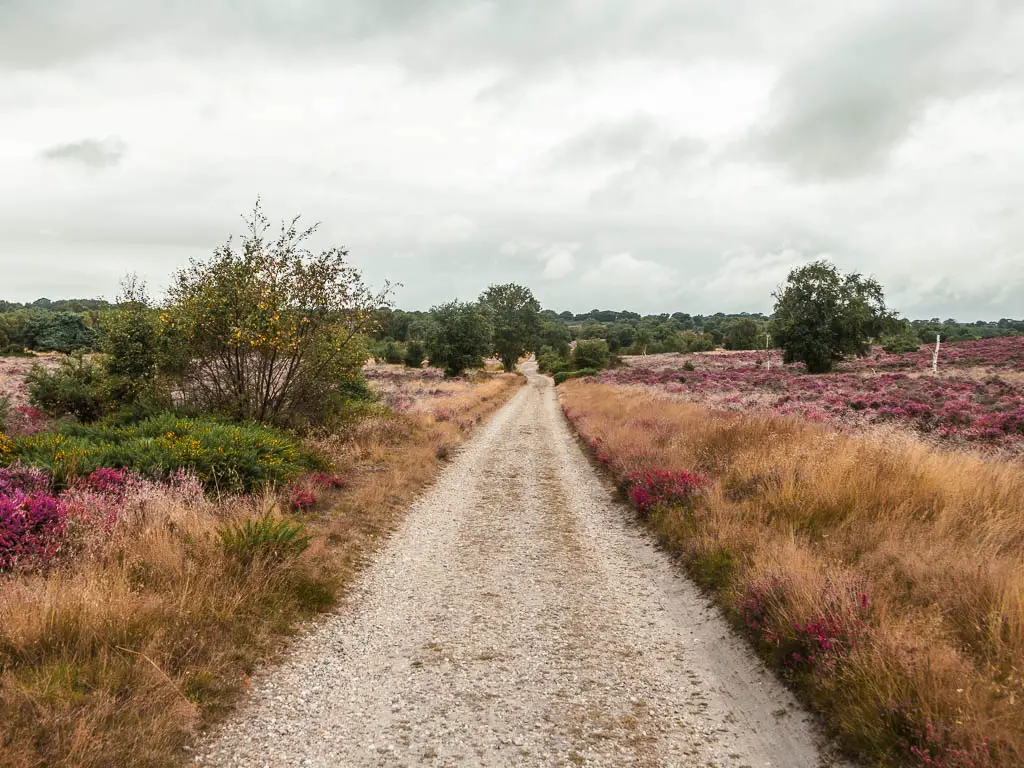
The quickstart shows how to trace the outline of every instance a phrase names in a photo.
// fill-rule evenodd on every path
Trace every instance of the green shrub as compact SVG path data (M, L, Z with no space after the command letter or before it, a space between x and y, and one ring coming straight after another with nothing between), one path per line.
M144 284L131 275L123 281L117 308L104 313L102 320L101 350L106 353L104 364L110 377L111 397L116 402L130 405L140 400L153 398L160 342L158 315L152 307Z
M53 416L57 417L72 415L84 422L94 421L110 410L110 386L109 377L101 366L81 357L74 357L63 360L57 369L52 372L37 364L32 367L25 379L31 404Z
M591 368L585 368L572 371L561 371L553 375L556 386L569 379L590 376L594 376L600 373L597 369Z
M10 399L4 396L0 396L0 433L6 432L6 424L10 409Z
M550 347L543 347L538 358L538 367L541 373L553 374L572 369L572 363L567 354L563 356Z
M304 534L305 526L299 522L291 523L281 518L275 518L269 514L257 519L248 519L241 523L230 521L224 524L218 531L219 542L226 555L244 566L248 566L257 561L279 562L296 557L306 550L311 538Z
M412 368L420 368L426 358L426 351L424 343L418 340L412 340L407 343L404 359L405 366Z
M585 339L577 342L572 354L572 361L574 368L579 369L593 368L598 370L608 367L610 360L610 353L607 341L603 339Z
M91 424L68 424L57 430L13 439L13 452L5 458L48 469L60 483L76 475L85 475L100 467L128 468L150 477L165 477L180 470L193 471L209 491L241 492L286 483L317 464L316 459L303 451L289 434L262 425L250 423L235 424L208 417L187 418L171 413L163 413L136 423L123 424L107 421Z
M406 352L402 344L394 341L389 341L384 345L383 352L383 357L384 361L390 364L403 364Z
M895 335L883 335L880 340L884 351L891 354L900 354L910 352L915 352L920 348L921 343L918 337L909 332Z

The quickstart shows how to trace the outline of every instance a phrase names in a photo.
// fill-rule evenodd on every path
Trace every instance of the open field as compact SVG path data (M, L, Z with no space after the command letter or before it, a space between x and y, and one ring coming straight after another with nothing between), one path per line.
M845 362L838 373L815 376L804 375L802 365L780 365L778 351L773 351L771 370L765 369L763 352L724 352L625 358L627 366L604 372L599 378L603 383L641 386L679 399L731 410L756 410L779 415L793 415L858 431L882 428L891 431L905 431L935 444L1017 455L1024 452L1024 336L1015 336L945 345L938 375L930 374L931 352L876 356Z
M484 376L447 385L431 394L396 368L388 375L393 390L403 392L409 404L401 413L377 406L339 435L307 441L303 448L316 451L329 466L299 476L279 491L210 495L188 471L160 481L117 470L97 471L55 491L46 472L0 467L0 503L38 511L40 524L17 540L25 544L0 583L0 765L22 768L44 766L175 765L185 759L184 749L200 727L219 718L246 689L252 672L279 652L301 621L331 607L342 596L364 560L414 496L433 480L441 461L466 438L472 427L505 402L523 382L515 375ZM282 557L280 551L247 557L224 537L269 514L289 525L303 523L308 546L296 557ZM23 405L18 379L27 366L20 360L0 360L5 386Z
M832 380L857 382L858 373L798 379L786 372L767 374L745 369L708 369L681 373L705 384L707 389L668 383L677 370L652 375L634 368L605 374L603 381L642 382L642 387L572 380L559 388L563 409L581 438L668 547L681 555L691 574L708 589L769 662L821 712L845 749L870 763L972 768L1024 765L1024 690L1020 670L1024 668L1024 466L1017 460L998 460L931 448L908 431L877 435L851 434L780 413L789 406ZM724 391L736 400L717 409ZM681 402L681 390L701 403Z

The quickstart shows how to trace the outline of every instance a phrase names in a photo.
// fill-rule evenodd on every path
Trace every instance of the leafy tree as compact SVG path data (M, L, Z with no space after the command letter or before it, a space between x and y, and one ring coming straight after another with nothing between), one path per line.
M96 334L86 323L83 315L71 312L51 312L35 309L20 313L15 322L18 327L10 340L29 349L40 351L53 351L68 354L77 350L88 350L93 348Z
M371 330L381 308L389 306L390 286L375 294L364 285L358 269L346 263L347 249L334 247L315 255L303 245L318 226L298 230L298 217L282 225L278 236L268 239L269 222L257 202L238 250L230 240L207 261L196 261L177 273L168 292L168 304L162 318L165 346L162 365L178 377L183 396L204 408L236 418L278 423L323 423L333 418L345 403L368 353L362 335Z
M748 318L740 318L729 323L726 327L724 334L724 348L728 350L750 350L763 348L765 341L765 335L761 326L755 320Z
M642 324L635 330L633 346L636 352L643 355L647 355L648 350L653 342L653 334L651 329L647 324Z
M426 358L426 349L424 343L416 338L407 342L404 360L405 367L416 368L420 368Z
M117 301L117 307L103 314L101 349L106 354L105 367L111 378L111 395L115 401L125 404L131 404L153 393L156 374L159 343L159 320L146 291L145 284L134 275L128 275L122 283L122 290Z
M702 333L698 333L691 330L687 330L679 334L680 352L687 353L712 351L715 347L715 344L710 334Z
M820 260L790 271L786 285L775 292L774 337L783 350L785 362L802 361L811 373L829 372L836 361L847 355L867 355L871 339L879 336L893 324L895 315L886 309L882 286L872 278L865 278L858 273L841 274L833 264Z
M488 311L492 326L492 343L495 354L501 361L506 372L513 371L517 361L531 349L541 327L540 314L540 305L529 288L513 283L499 285L492 285L480 296L480 304Z
M587 339L578 341L572 353L572 362L575 369L602 369L608 367L610 360L609 346L604 339Z
M486 355L490 352L492 329L488 314L479 304L456 301L434 307L431 311L434 322L432 332L427 344L431 364L444 367L446 376L451 377L460 375L468 368L482 367Z
M571 335L568 328L560 322L544 321L541 326L534 343L534 354L539 359L542 353L546 348L559 357L568 358L570 351L569 346Z

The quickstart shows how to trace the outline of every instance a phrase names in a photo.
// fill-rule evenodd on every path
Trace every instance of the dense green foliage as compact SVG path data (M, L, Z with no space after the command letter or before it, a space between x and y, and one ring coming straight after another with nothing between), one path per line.
M427 357L426 346L421 340L413 339L406 344L406 349L403 361L405 366L412 368L420 368Z
M760 323L751 318L740 318L729 323L725 328L723 345L726 350L744 350L763 349L766 342L766 331L764 323Z
M160 345L159 318L152 306L143 284L133 275L124 281L121 295L115 308L104 313L101 349L106 355L104 362L105 368L110 378L110 396L116 404L131 405L155 395L155 383Z
M480 304L488 314L492 328L492 345L494 353L501 361L505 372L512 372L519 358L526 354L534 344L540 330L540 305L529 288L513 283L491 286L480 296Z
M793 270L789 274L786 285L773 294L776 299L773 327L776 340L783 349L786 362L803 362L811 373L830 372L835 362L848 355L865 356L870 348L870 342L894 326L894 316L886 308L882 288L876 280L853 273L844 275L831 263L821 260Z
M909 323L904 322L890 333L882 335L879 340L884 351L891 354L898 354L917 351L921 345L921 340L914 332Z
M110 378L102 366L83 357L79 356L64 358L55 370L51 371L40 365L34 365L26 377L30 401L34 406L55 417L73 416L84 422L94 421L111 410L112 404Z
M582 369L560 371L554 374L554 381L556 386L569 379L591 376L597 375L600 371L594 368L580 368Z
M166 477L181 469L194 472L208 489L220 491L249 491L268 485L279 485L292 480L316 462L301 450L296 440L285 432L253 423L231 423L212 417L185 418L172 413L165 413L127 424L103 421L92 424L66 424L54 431L13 438L13 452L5 456L5 461L12 462L16 460L48 470L57 478L86 475L101 467L127 468L152 477Z
M482 367L485 356L491 351L492 328L487 312L479 304L453 301L432 308L433 328L427 346L432 365L444 368L446 377L458 376L468 369Z
M602 369L608 367L610 360L609 344L603 339L585 339L577 342L572 352L571 360L575 369Z

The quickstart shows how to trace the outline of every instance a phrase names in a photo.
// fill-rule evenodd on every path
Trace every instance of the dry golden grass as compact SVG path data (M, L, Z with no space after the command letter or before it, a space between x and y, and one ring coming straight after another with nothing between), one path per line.
M584 439L599 449L617 476L646 467L706 472L712 483L694 509L658 509L649 520L666 544L682 554L693 574L709 587L759 646L813 702L851 753L882 760L957 768L1024 765L1024 464L935 451L908 438L850 437L796 419L718 412L631 389L571 381L559 387L564 408ZM808 626L826 627L830 648L818 647ZM789 653L817 650L814 663L795 663Z
M364 419L343 435L319 441L349 483L345 489L325 492L316 507L302 516L314 541L299 559L283 562L257 562L245 568L224 555L216 533L226 518L250 518L270 509L286 515L274 494L251 500L214 501L155 490L121 518L112 540L101 551L44 575L0 575L0 764L4 767L174 765L187 761L186 745L203 726L217 719L243 693L254 670L281 650L300 622L335 604L370 551L399 520L402 510L435 476L442 459L468 435L471 426L504 403L523 381L511 374L466 384L445 403L458 402L459 419L438 419L430 409L404 415Z

